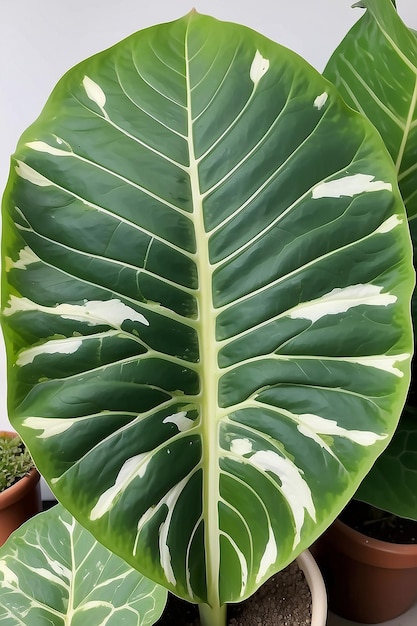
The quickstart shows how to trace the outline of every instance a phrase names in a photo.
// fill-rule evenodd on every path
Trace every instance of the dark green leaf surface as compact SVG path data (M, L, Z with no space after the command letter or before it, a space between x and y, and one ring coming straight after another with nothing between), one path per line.
M417 39L414 32L406 27L389 0L366 0L361 3L367 10L347 35L330 60L324 73L339 89L346 102L369 118L379 131L395 163L399 186L406 206L413 243L415 257L417 238L417 83ZM416 464L409 461L417 454L414 438L411 434L417 426L413 426L414 411L410 411L401 425L392 443L367 476L358 491L358 497L376 506L404 516L417 518L417 502L414 493L417 480ZM416 323L417 298L413 295L413 318Z
M9 408L14 427L22 433L39 467L62 502L103 542L144 574L192 601L216 605L243 598L310 544L342 507L388 441L396 424L408 388L411 341L409 306L413 282L409 235L394 168L374 128L344 105L333 87L297 56L250 30L192 13L184 19L143 31L71 70L56 88L38 121L24 134L16 152L4 202L4 285L3 316L9 363Z
M150 626L158 620L164 608L167 594L166 590L148 580L99 543L59 504L51 509L34 517L15 532L0 549L0 619L2 626L100 626Z
M336 85L347 103L367 116L379 131L394 161L398 175L399 184L409 218L413 221L417 214L417 165L416 161L417 141L417 39L414 33L403 23L390 0L365 0L360 4L367 9L365 13L349 32L332 56L323 74Z
M358 499L371 503L375 506L394 513L402 517L415 519L417 508L417 412L415 408L406 406L392 441L382 455L378 458L369 475L360 486L356 495Z

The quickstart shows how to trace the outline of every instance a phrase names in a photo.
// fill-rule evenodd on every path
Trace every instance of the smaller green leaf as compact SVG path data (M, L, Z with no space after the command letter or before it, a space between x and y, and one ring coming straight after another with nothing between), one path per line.
M145 626L155 624L164 609L167 593L165 589L147 579L95 540L60 504L33 518L12 535L0 550L0 623L4 626L83 626L87 624L105 626Z

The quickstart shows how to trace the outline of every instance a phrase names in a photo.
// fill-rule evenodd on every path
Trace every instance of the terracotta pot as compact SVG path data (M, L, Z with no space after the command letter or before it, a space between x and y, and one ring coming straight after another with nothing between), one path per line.
M310 590L312 598L312 607L311 626L325 626L327 619L327 594L322 574L314 558L310 552L307 550L300 554L297 560L298 565L303 572Z
M37 513L41 512L40 475L35 468L13 485L0 493L0 546L4 543L11 533L19 527L24 522ZM15 436L15 433L6 432L6 435Z
M379 623L395 618L409 609L417 598L417 544L395 544L371 538L351 528L337 519L315 544L313 552L322 571L327 588L330 610L347 619L364 623Z

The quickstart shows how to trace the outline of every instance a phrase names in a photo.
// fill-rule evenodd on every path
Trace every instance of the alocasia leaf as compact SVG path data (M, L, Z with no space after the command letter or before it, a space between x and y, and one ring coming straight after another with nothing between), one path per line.
M16 531L0 549L0 621L3 626L97 626L150 626L156 622L164 609L167 593L164 588L148 580L118 557L101 545L59 504L51 509L34 517Z
M379 131L395 163L399 186L406 206L415 254L417 242L417 41L416 34L403 23L390 0L365 0L357 4L367 9L365 13L350 31L331 57L324 73L338 88L347 103L369 118ZM417 430L416 412L411 405L402 419L392 443L379 459L358 490L357 497L379 507L403 516L417 518L417 484L416 443L414 434ZM412 307L414 323L417 319L417 298L414 294Z
M321 533L353 493L394 430L407 392L412 341L409 306L414 280L408 227L392 163L374 127L346 106L335 89L298 56L249 29L192 13L181 20L144 30L72 69L59 83L38 120L23 135L14 156L4 203L4 241L3 320L9 363L9 409L12 420L59 499L102 542L149 577L189 600L215 607L247 597L274 572L288 564Z
M349 32L332 56L325 69L324 75L336 85L347 103L365 115L378 129L394 161L403 198L409 219L417 218L417 165L416 161L417 139L417 39L415 35L402 21L390 0L364 0L357 5L365 7L367 11Z

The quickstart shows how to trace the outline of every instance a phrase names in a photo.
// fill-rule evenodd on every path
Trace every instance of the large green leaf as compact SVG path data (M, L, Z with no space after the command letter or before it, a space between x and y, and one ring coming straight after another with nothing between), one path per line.
M248 29L192 13L182 20L144 30L71 70L57 86L39 119L23 136L15 153L4 201L4 272L3 319L8 355L10 416L58 498L97 538L145 574L182 596L215 607L247 596L271 574L288 563L317 537L351 496L394 430L407 391L412 344L409 311L413 279L409 233L392 163L374 127L344 104L335 89L299 57Z
M37 515L16 531L0 549L0 621L3 626L84 626L88 624L95 626L150 626L156 622L164 609L167 593L165 589L149 581L119 558L97 542L60 504L47 511Z
M338 88L346 101L370 119L379 131L395 163L399 184L406 206L413 243L415 258L417 253L417 107L417 37L401 20L390 0L365 0L359 4L367 9L365 13L350 31L331 57L324 73ZM393 442L379 459L357 492L357 497L379 507L403 516L417 518L417 499L412 495L417 489L416 442L413 434L417 429L416 412L411 408L400 424ZM414 293L412 306L414 322L417 322L417 297Z

